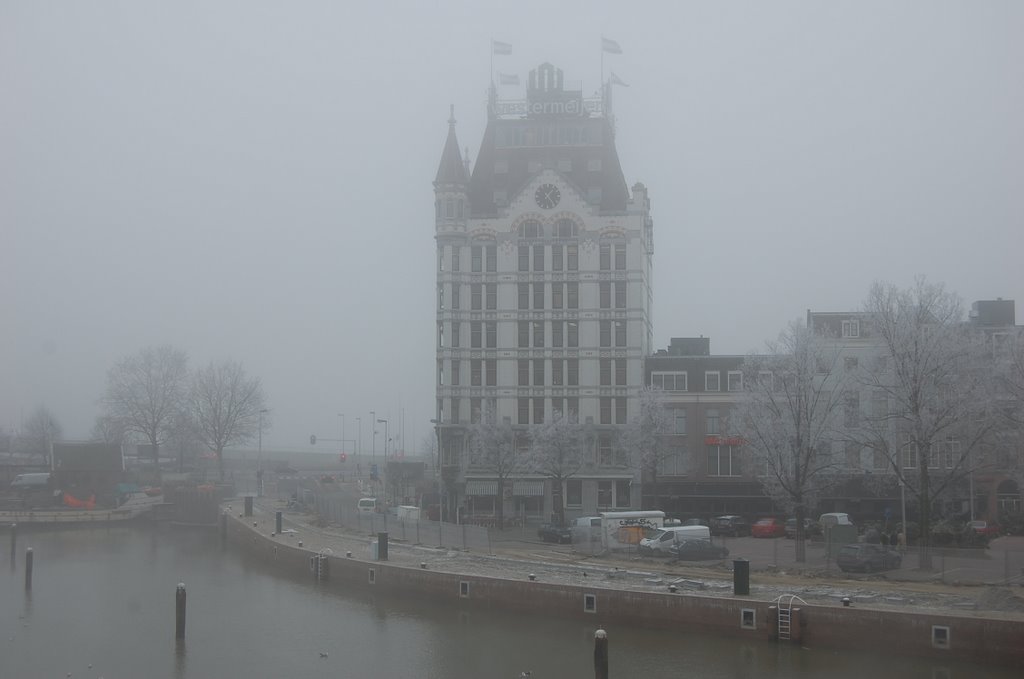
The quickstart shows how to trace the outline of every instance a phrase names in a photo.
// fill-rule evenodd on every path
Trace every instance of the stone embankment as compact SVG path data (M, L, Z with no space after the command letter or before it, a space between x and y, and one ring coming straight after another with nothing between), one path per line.
M294 513L283 517L282 532L276 535L276 503L257 504L252 517L241 517L241 503L233 502L222 526L226 539L282 568L320 571L331 584L344 588L369 587L451 600L460 605L498 606L512 609L542 611L548 616L590 617L601 624L662 625L771 640L779 638L778 597L796 595L791 639L807 646L846 648L999 663L1024 667L1024 617L1019 610L981 611L981 603L1017 600L1016 591L993 592L980 587L948 592L927 583L839 582L826 583L794 575L754 573L749 596L733 596L732 574L724 568L667 566L662 562L588 558L565 548L537 545L497 546L498 554L478 554L388 541L388 561L375 560L371 536L348 533L340 529L313 525L311 517Z

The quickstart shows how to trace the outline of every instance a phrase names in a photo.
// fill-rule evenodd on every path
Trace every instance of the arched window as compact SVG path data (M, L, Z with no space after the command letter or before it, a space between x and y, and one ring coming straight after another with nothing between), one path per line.
M575 221L570 219L559 219L556 225L556 233L558 238L569 238L578 236L578 227Z
M454 202L450 197L446 202L446 218L454 218Z
M541 237L541 224L535 220L529 220L522 223L519 227L519 236L522 238L536 239Z
M457 215L456 215L458 219L462 219L464 215L464 201L460 198L457 203Z

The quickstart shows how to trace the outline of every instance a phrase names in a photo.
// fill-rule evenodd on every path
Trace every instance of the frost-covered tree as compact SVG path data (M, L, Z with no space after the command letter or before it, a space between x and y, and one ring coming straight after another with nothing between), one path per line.
M24 450L33 457L38 457L48 462L52 443L62 437L62 428L53 413L43 404L34 409L24 424L21 443Z
M481 412L480 421L470 426L468 431L469 441L470 465L495 475L497 483L495 505L495 510L499 527L504 527L503 514L504 489L514 474L519 473L527 468L528 455L520 455L517 446L517 436L524 435L517 432L509 420L500 419L493 405L488 405Z
M890 284L876 283L871 289L864 307L873 337L879 345L877 362L860 370L860 379L877 404L864 415L858 441L883 458L908 493L916 500L920 530L919 567L931 570L931 529L934 507L944 493L987 464L987 452L1000 423L993 392L992 365L983 334L966 324L960 299L940 286L919 278L911 288L903 291Z
M188 382L188 359L186 353L167 345L143 349L139 353L122 358L108 372L106 392L102 400L105 411L102 415L120 424L125 432L138 434L143 440L152 446L155 470L159 470L159 446L167 439L171 426L184 404Z
M781 333L778 341L768 344L767 354L748 357L744 362L742 395L727 419L730 434L743 440L743 447L766 492L776 504L791 510L797 519L796 556L798 562L805 562L804 519L823 491L834 485L844 472L843 462L833 455L833 444L839 438L847 388L845 373L839 370L842 350L797 320Z
M566 480L580 471L584 461L584 442L583 429L579 424L575 413L564 414L556 411L548 420L534 428L531 433L531 444L526 465L529 470L543 475L551 481L553 507L557 525L565 525L565 508L563 498L563 489Z
M245 443L254 439L259 435L261 414L265 409L265 397L259 378L249 377L241 364L234 361L227 360L220 362L213 362L195 373L190 391L189 406L190 419L196 435L216 456L220 480L224 478L223 452L226 447ZM262 420L264 429L268 427L269 419L264 413Z
M664 393L658 390L646 388L639 394L637 412L623 429L618 443L625 452L626 456L641 473L641 478L650 482L654 505L651 509L657 509L658 497L658 476L665 461L676 454L676 449L672 446L670 438L673 433L674 422L666 404Z
M128 435L125 427L122 422L109 415L101 415L96 418L92 431L91 440L98 442L117 444L124 443Z

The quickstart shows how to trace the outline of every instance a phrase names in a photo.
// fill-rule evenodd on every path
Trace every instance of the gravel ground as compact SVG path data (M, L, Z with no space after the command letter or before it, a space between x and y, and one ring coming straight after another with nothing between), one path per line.
M615 558L590 556L573 551L571 546L556 546L520 541L496 544L493 555L412 545L395 540L389 541L389 562L412 566L426 565L429 570L525 580L532 574L540 581L639 591L664 591L674 583L680 592L698 596L733 596L731 563L701 564L673 564L657 558ZM755 571L751 573L750 599L767 602L793 594L809 604L840 605L843 597L850 597L853 606L902 610L928 610L975 616L1024 620L1024 586L952 586L934 582L892 581L881 575L844 580L835 573L813 572ZM324 549L339 557L351 550L353 558L370 560L371 537L336 526L314 526L314 516L286 511L281 539L290 542L302 540L306 548L318 551ZM276 503L257 503L254 519L260 531L273 531Z

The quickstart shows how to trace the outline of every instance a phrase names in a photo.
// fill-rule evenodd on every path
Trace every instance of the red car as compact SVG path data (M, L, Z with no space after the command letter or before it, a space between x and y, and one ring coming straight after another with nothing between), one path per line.
M973 521L970 521L968 525L976 534L983 535L990 537L997 537L1000 533L999 527L995 524L980 520Z
M770 538L785 536L785 528L784 524L781 520L774 518L764 518L757 521L751 528L751 534L753 537Z

